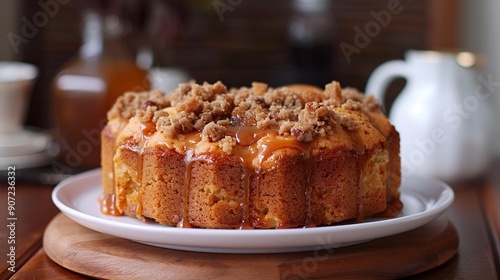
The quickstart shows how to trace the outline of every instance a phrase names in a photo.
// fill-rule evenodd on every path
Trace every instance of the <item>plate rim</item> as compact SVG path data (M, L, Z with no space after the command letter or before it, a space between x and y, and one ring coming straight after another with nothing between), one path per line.
M323 248L339 247L343 244L359 243L408 231L419 227L430 222L442 214L452 203L454 199L453 189L446 183L438 179L416 176L402 177L401 193L415 193L425 197L425 195L407 186L413 181L437 185L441 188L435 190L440 195L430 206L424 203L426 209L417 213L395 218L351 224L308 228L273 229L242 230L232 229L212 229L192 228L186 229L164 226L158 224L142 225L127 223L125 218L136 219L124 215L125 221L119 221L96 216L78 210L63 202L61 195L76 184L101 178L102 170L98 168L69 177L63 180L53 189L51 197L57 208L72 220L85 227L114 236L154 246L192 251L224 253L257 253L280 252L292 252L310 250L315 248L319 245L318 238L347 232L358 233L368 227L373 226L382 231L368 236L371 238L349 238L340 242L326 242L329 244L321 244ZM259 246L253 247L246 243L237 248L228 244L208 245L195 241L189 241L182 244L172 244L161 241L155 241L159 238L131 238L127 230L142 233L142 237L146 233L155 235L160 234L184 235L189 240L214 235L222 239L235 242L244 240L248 238L261 238L266 237L278 243L272 243L267 246ZM295 239L305 237L310 239L314 236L314 242L306 246L283 246L282 239L291 238ZM118 230L123 230L124 234L114 234L105 228L106 226ZM97 186L89 187L86 192L94 190ZM96 207L98 207L96 196Z

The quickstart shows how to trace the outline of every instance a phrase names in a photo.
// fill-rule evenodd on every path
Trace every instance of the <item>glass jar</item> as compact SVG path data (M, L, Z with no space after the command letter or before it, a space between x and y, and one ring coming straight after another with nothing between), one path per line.
M69 61L56 76L53 83L53 95L55 107L57 132L60 146L59 169L66 169L65 172L100 167L100 132L107 122L106 114L118 97L127 91L149 90L149 84L147 72L137 66L134 58L128 51L122 39L125 32L125 23L116 13L109 13L104 16L96 11L85 11L83 18L83 39L78 55Z

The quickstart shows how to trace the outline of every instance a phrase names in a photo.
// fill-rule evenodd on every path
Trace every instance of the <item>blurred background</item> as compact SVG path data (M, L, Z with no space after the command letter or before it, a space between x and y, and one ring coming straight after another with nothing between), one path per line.
M253 81L263 81L274 87L295 82L323 85L330 80L339 80L342 85L364 89L368 78L374 69L385 61L402 58L408 49L452 50L466 50L476 52L485 57L481 70L487 76L493 73L493 80L500 80L500 38L498 34L500 3L494 0L475 1L461 0L422 1L370 0L310 1L272 0L122 0L110 1L42 0L38 1L18 0L4 0L0 5L0 60L17 60L35 64L41 70L31 96L26 125L44 128L54 127L52 87L56 75L72 57L76 55L82 44L83 12L90 8L99 11L113 11L124 19L126 30L122 39L138 65L146 70L156 67L171 67L182 70L198 82L222 80L227 86L248 86ZM397 80L389 86L394 95L404 86L405 80Z
M249 85L253 81L263 81L275 86L291 82L283 77L295 74L294 42L290 38L289 24L293 16L299 12L291 0L277 0L273 1L257 0L248 1L210 0L124 0L119 12L132 24L132 29L127 35L128 46L136 51L143 47L150 47L154 52L154 65L171 66L183 68L198 82L220 80L229 86ZM329 47L332 78L340 81L345 86L352 86L363 89L369 75L374 68L385 61L402 57L407 49L461 48L461 43L458 34L466 31L458 0L436 1L401 1L402 12L392 16L391 22L357 54L353 53L351 63L347 62L339 46L342 41L354 46L355 26L362 28L374 18L369 12L387 9L387 0L376 1L365 0L345 1L327 1L329 21L331 25ZM8 0L1 3L0 15L1 21L0 59L12 59L32 63L39 67L40 75L33 93L27 123L36 126L48 127L52 124L49 118L51 110L50 83L63 64L76 54L82 42L82 13L86 8L107 9L114 1L56 1L59 10L49 17L45 25L38 28L33 19L37 12L43 11L38 1L18 0ZM36 34L25 43L18 43L18 53L6 37L11 31L22 36L22 28L28 20L37 28ZM470 11L470 7L465 7L464 11Z

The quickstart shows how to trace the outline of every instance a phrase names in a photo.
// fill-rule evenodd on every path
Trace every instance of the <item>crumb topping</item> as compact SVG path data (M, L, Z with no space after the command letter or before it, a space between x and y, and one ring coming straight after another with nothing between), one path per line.
M140 112L145 110L149 107L154 107L157 109L163 108L169 106L170 104L169 100L165 98L164 94L158 91L152 91L150 92L127 92L125 93L117 99L111 109L108 111L107 116L108 120L119 118L128 119L134 116Z
M354 88L348 87L343 89L342 89L341 93L344 105L348 102L351 103L351 105L347 105L346 109L351 109L353 101L359 103L353 106L358 110L363 109L372 112L376 112L381 113L382 109L381 105L377 99L373 96L366 96Z
M252 83L251 87L234 88L230 89L220 82L198 84L192 82L181 85L168 97L157 91L136 93L128 92L118 99L108 114L108 119L137 117L144 122L152 122L156 124L156 129L169 137L174 137L178 134L185 134L196 131L200 132L202 141L216 142L223 151L229 153L236 143L236 139L228 134L228 126L254 126L261 130L269 129L277 131L279 135L292 136L298 141L305 142L313 141L316 136L324 136L332 133L334 127L339 125L349 130L356 129L357 124L348 114L335 112L335 108L341 108L349 110L378 112L382 110L376 99L371 96L366 97L356 89L350 88L341 89L340 84L335 82L326 85L324 90L305 85L295 85L276 88L271 88L263 83Z

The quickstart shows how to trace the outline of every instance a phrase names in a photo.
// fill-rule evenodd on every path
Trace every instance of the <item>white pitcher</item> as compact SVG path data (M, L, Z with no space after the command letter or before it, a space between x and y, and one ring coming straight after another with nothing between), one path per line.
M407 83L390 108L389 117L401 136L401 154L403 177L412 174L436 177L448 181L455 181L469 179L479 175L487 169L491 156L491 112L490 105L493 93L488 91L491 86L485 85L487 78L478 76L472 66L475 56L470 53L453 53L409 50L405 56L405 60L397 60L386 62L375 69L368 81L365 92L374 96L383 101L388 85L397 77L405 78Z

